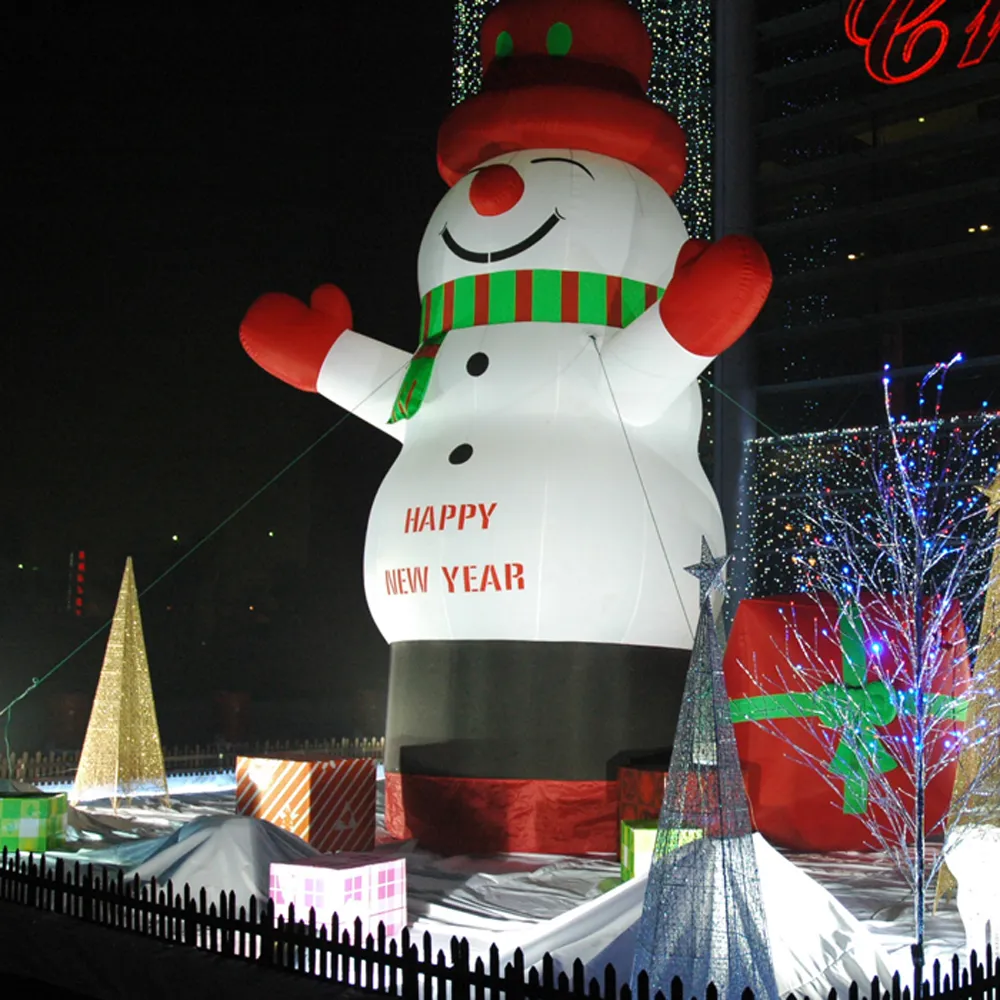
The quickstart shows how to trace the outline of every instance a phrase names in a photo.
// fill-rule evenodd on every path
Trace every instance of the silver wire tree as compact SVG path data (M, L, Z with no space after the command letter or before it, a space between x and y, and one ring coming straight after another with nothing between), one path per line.
M686 569L700 580L700 612L675 737L652 862L638 932L632 979L633 994L642 971L648 975L651 995L658 990L670 997L673 978L679 978L687 996L704 995L709 983L714 983L722 1000L739 1000L748 986L757 998L778 996L762 900L753 834L723 674L721 641L712 608L713 591L722 587L722 571L728 559L715 559L703 538L701 563Z
M984 810L983 789L995 792L995 767L990 754L968 754L969 749L998 745L997 692L985 686L995 669L995 643L971 642L990 580L990 559L996 535L978 492L996 475L996 455L987 467L979 453L979 438L995 417L985 415L970 422L940 417L944 377L960 356L937 366L919 383L920 417L911 423L893 418L890 376L883 377L886 428L845 451L843 461L863 464L871 482L863 504L837 489L841 478L835 467L819 474L795 515L812 530L813 544L798 555L806 590L816 598L806 625L792 604L767 659L778 662L778 676L762 677L755 661L741 664L762 694L733 702L733 719L758 723L785 741L790 753L826 782L837 800L862 823L870 847L884 851L902 875L912 896L916 973L922 969L927 897L944 857L927 849L928 837L943 835L944 819L928 820L926 794L929 784L954 766L960 754L973 763L952 796L952 822L973 807ZM965 720L969 683L965 662L974 664L972 684L979 695L975 717ZM841 660L834 665L822 650L821 635L839 637ZM930 417L924 418L926 387L935 378L937 395Z

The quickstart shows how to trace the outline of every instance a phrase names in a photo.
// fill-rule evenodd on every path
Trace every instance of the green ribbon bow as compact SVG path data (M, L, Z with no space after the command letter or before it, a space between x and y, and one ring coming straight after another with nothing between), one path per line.
M844 780L843 813L857 815L867 812L871 775L892 772L899 764L884 747L877 729L892 723L899 714L915 715L916 699L912 692L895 691L882 681L866 682L867 664L862 617L858 605L852 602L841 615L840 634L843 682L823 685L813 692L770 694L733 699L731 703L732 723L789 718L817 717L821 726L840 731L828 769ZM928 708L932 715L964 721L966 706L960 699L945 695L932 695Z

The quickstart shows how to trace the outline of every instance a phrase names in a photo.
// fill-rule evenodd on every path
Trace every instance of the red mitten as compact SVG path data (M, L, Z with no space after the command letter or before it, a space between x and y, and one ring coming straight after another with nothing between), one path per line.
M328 284L319 287L312 293L309 306L284 293L269 293L257 300L247 313L240 328L240 339L244 348L253 360L272 375L301 390L315 392L320 369L331 347L341 334L352 326L352 311L346 295L336 286Z
M691 239L680 250L673 277L660 301L660 315L668 331L681 346L695 355L714 357L731 345L747 330L760 311L771 288L772 276L768 260L761 246L751 236L730 235L713 244Z

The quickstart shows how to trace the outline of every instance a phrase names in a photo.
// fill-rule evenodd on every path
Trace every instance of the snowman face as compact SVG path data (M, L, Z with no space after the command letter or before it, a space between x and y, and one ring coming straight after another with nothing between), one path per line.
M518 152L495 157L475 168L446 193L429 221L419 251L418 278L421 297L443 283L465 276L501 271L536 269L595 272L665 286L672 275L679 250L687 238L683 223L669 195L646 175L630 165L610 157L576 150L551 149Z

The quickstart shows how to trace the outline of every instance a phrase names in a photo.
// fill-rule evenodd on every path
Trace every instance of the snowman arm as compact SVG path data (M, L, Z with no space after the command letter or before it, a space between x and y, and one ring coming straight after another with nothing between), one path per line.
M742 336L760 312L771 286L771 271L765 252L752 237L733 235L713 244L690 239L680 251L672 278L659 302L612 338L604 351L613 387L625 389L625 395L646 410L652 401L643 404L640 398L651 394L660 413L710 364L711 360Z
M389 423L394 401L411 355L406 352L351 330L345 330L330 348L321 366L316 385L316 391L389 435L402 440L406 422Z
M352 331L352 312L346 295L335 285L322 285L313 292L308 306L289 295L271 292L257 300L247 313L240 328L241 343L250 357L272 375L303 391L319 393L394 437L402 439L404 431L403 423L389 424L394 399L410 356L405 352Z

